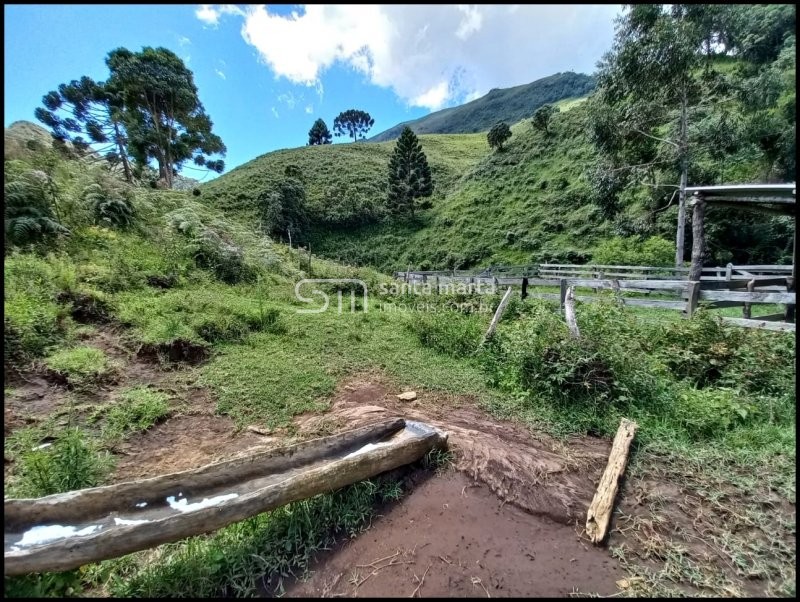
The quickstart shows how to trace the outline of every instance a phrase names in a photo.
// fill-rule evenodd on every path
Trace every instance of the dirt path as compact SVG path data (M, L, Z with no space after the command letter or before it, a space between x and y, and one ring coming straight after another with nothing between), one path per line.
M417 595L427 597L487 597L534 596L563 597L575 592L609 595L617 592L615 581L625 576L608 553L585 543L572 527L526 513L510 504L504 504L484 485L477 484L462 473L451 470L441 475L432 475L416 485L406 497L374 522L368 531L338 549L322 555L310 570L310 579L293 584L287 592L288 597L315 596L382 597L409 596L418 588Z

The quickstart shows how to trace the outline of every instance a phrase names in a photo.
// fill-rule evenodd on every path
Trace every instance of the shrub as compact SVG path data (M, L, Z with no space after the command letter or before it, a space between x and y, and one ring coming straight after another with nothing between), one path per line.
M758 407L741 396L734 390L725 388L707 389L699 389L687 388L676 397L675 416L680 425L684 428L691 438L697 440L721 437L728 430L738 425L746 424L755 420L759 412Z
M604 241L596 247L592 255L592 263L600 265L628 265L651 266L670 266L674 264L675 251L673 243L658 237L652 237L645 239L636 236L627 238L617 237Z
M196 197L202 196L201 195L201 191L200 189L195 187L195 188L192 189L192 195Z
M113 457L106 452L100 452L96 445L89 441L80 429L73 428L62 433L52 445L45 447L28 448L19 455L20 477L15 487L21 496L38 497L100 485L103 479L113 466Z
M482 324L475 316L467 316L455 311L451 311L441 308L436 308L441 310L434 313L425 313L414 315L413 319L409 322L409 326L416 335L422 345L452 356L461 357L472 355L480 342L482 334Z

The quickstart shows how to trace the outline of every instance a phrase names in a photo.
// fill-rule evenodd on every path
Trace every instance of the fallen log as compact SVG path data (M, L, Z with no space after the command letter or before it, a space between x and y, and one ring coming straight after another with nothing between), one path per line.
M596 544L601 543L605 537L610 521L620 478L624 473L631 443L635 435L637 424L623 417L614 439L608 462L590 506L587 514L586 531L591 541Z
M37 499L6 499L4 503L4 575L12 575L45 571L62 571L211 531L291 502L334 490L418 460L433 447L443 444L447 435L424 423L396 418L336 435L263 452L190 470L137 481L56 494Z

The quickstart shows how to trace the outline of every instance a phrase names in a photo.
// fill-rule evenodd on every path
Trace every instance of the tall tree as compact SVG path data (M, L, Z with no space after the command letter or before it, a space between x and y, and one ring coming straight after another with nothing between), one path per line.
M497 149L499 151L503 151L503 145L512 135L510 128L506 123L500 122L491 128L487 135L487 139L490 146Z
M331 144L332 140L332 136L324 120L319 117L314 123L308 134L309 136L308 145L316 145Z
M671 186L657 179L658 165L676 164L679 172L678 197L678 219L675 262L680 267L684 259L686 211L685 206L685 192L691 160L689 132L691 118L703 102L709 102L722 87L722 78L710 68L710 62L717 52L724 52L723 15L718 8L710 5L628 5L627 13L618 20L614 44L599 65L598 84L592 120L593 136L599 147L609 155L617 168L624 167L652 186Z
M36 109L34 113L37 119L49 127L55 139L61 142L70 142L77 151L86 153L93 152L103 156L112 163L121 162L126 181L132 182L132 173L127 145L128 141L121 114L122 104L119 94L109 86L97 82L84 75L80 80L74 80L67 84L61 84L58 88L45 95L42 100L44 106ZM90 143L106 145L92 151Z
M550 132L549 128L553 116L560 111L559 109L550 104L546 104L537 109L533 116L532 121L533 127L545 133L545 136L549 136Z
M172 188L174 176L187 160L192 159L195 164L219 173L224 170L224 161L206 159L215 153L224 156L226 148L219 136L212 132L212 122L199 99L192 73L178 56L166 48L145 47L140 53L121 48L111 51L106 60L111 75L105 85L114 90L118 90L123 103L122 118L129 136L131 153L140 169L154 158L158 165L159 178L168 188Z
M374 124L374 120L367 112L354 109L350 109L339 114L334 121L334 132L337 137L346 135L352 138L354 142L359 138L365 138L366 134Z
M417 209L429 208L431 204L429 200L421 202L417 200L432 196L434 186L426 156L417 137L407 125L403 130L397 142L389 163L389 189L387 203L390 210L395 213L407 212L413 218Z

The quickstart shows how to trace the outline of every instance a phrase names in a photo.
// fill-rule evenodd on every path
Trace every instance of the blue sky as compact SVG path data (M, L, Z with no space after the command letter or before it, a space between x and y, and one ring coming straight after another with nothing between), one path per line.
M250 5L5 5L4 126L18 120L34 121L33 112L44 94L62 83L87 75L101 81L109 75L103 61L110 50L120 46L139 51L143 46L166 47L182 57L194 74L200 97L227 147L226 171L268 151L305 145L312 121L321 116L331 129L334 116L352 107L368 111L376 121L370 136L401 122L475 98L494 88L523 84L559 71L593 72L596 62L610 46L613 35L613 16L619 12L619 5L394 6ZM212 175L184 169L184 176L209 179Z

